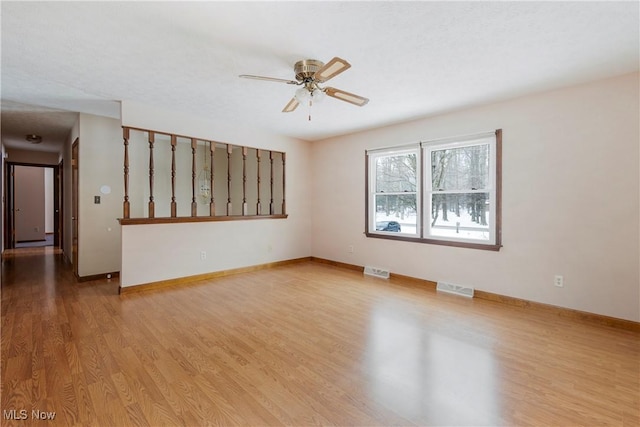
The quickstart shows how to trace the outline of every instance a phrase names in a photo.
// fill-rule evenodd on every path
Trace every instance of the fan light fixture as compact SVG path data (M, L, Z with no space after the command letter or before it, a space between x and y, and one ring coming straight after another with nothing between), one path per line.
M324 98L325 93L321 90L317 88L312 88L302 87L297 89L295 93L295 99L301 104L305 102L313 101L315 103L321 102Z
M294 111L301 104L307 104L309 107L309 120L311 120L310 109L314 102L318 103L327 95L339 100L347 102L357 106L365 106L370 99L331 87L321 87L320 85L348 69L352 66L345 60L338 57L334 57L326 64L319 60L309 59L303 60L296 62L294 66L295 80L291 80L269 77L253 75L241 75L238 77L258 80L278 82L300 86L296 91L294 96L286 105L282 111L286 113Z
M32 144L38 144L42 142L42 137L38 135L34 134L29 134L25 136L26 141L27 141Z

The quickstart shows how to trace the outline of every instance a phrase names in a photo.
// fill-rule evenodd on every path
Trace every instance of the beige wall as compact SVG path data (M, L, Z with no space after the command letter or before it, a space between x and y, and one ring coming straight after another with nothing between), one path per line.
M636 321L640 320L639 221L639 136L638 73L536 95L318 142L312 143L313 175L312 182L313 206L312 255L353 264L385 267L396 273L427 279L471 286L481 290ZM495 252L375 239L364 237L364 158L366 149L493 130L503 128L503 249ZM555 274L564 275L565 287L559 288L552 285ZM354 245L355 253L347 253L348 245Z
M59 154L55 153L23 150L11 148L6 149L8 157L6 160L10 162L35 164L44 165L57 165L59 162Z
M16 242L45 240L45 185L44 168L40 167L24 166L15 166L14 175L15 224Z
M80 121L79 116L71 131L64 146L61 154L61 158L63 162L63 211L63 250L66 258L72 262L72 175L72 156L71 149L73 142L79 137Z
M54 233L54 169L49 167L44 168L44 184L45 228L45 233Z
M310 192L310 143L285 137L267 134L254 129L231 127L223 124L137 104L123 102L122 119L124 125L191 136L199 138L287 153L287 219L270 219L198 223L127 226L122 226L122 256L121 285L127 286L289 259L311 256L309 231L311 227ZM138 171L135 180L144 186L148 186L148 176L145 171ZM223 208L226 203L226 192L222 201L216 196L217 207ZM190 153L187 161L177 161L190 170ZM145 158L145 154L135 153L136 163ZM139 194L135 198L146 204L145 195ZM182 191L190 194L190 180L187 189ZM201 252L206 252L206 259L201 259ZM184 199L190 204L190 195Z
M120 238L118 218L122 216L123 187L123 165L122 134L119 120L80 113L79 134L79 246L78 274L82 277L120 271ZM101 194L100 189L104 184L111 188L111 194ZM100 204L94 204L94 196L100 196L101 200Z

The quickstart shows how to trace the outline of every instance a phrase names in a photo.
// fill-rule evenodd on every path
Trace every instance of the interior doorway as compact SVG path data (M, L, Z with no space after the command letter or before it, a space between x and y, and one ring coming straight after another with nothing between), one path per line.
M62 205L63 187L60 177L61 170L59 165L43 165L23 163L7 162L6 171L5 236L5 249L9 249L40 246L56 246L61 247L62 243L60 213L60 209Z

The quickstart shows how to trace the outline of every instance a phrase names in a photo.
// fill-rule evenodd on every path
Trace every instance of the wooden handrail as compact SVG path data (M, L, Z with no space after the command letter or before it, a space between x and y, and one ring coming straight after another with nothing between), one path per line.
M170 217L142 218L119 218L118 220L121 225L163 224L178 223L186 223L219 222L245 220L276 219L285 219L289 217L287 215L276 214L278 215L251 215L243 216L233 215L229 216L223 215L214 216L182 217L178 217L174 218Z

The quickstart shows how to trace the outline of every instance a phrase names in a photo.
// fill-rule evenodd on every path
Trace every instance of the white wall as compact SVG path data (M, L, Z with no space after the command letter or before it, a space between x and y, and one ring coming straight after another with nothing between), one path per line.
M481 290L636 321L640 321L639 220L639 77L638 73L535 95L314 143L312 147L313 171L312 187L313 207L312 255L358 265L371 265L389 268L392 272L432 280L472 286ZM503 128L503 205L502 250L496 252L368 238L364 237L364 158L366 149L493 130ZM564 289L553 286L554 274L564 275ZM347 245L354 245L354 253L347 253Z
M122 256L121 283L123 287L253 265L310 256L311 202L310 186L311 168L309 143L285 137L266 134L255 129L232 127L227 125L129 102L122 102L122 125L184 135L238 145L287 152L287 219L269 219L173 224L133 225L121 226L122 240ZM148 185L148 179L142 174L136 185ZM201 251L206 252L206 260L201 260ZM216 201L225 204L223 200Z

